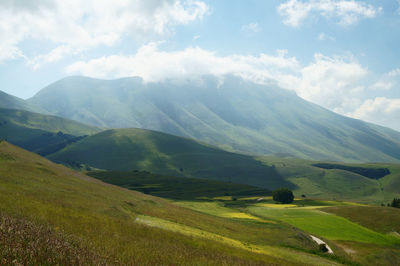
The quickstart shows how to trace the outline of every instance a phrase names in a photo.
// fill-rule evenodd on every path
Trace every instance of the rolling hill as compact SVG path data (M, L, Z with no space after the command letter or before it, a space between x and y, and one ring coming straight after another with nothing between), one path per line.
M393 197L400 197L400 164L373 163L359 164L343 164L311 161L294 158L287 158L268 156L255 157L267 165L274 167L277 172L288 182L292 183L294 187L294 192L296 196L306 195L306 197L334 200L347 200L372 204L386 204L392 201Z
M0 90L0 108L12 109L23 110L40 113L49 114L47 111L35 105L17 97L8 94Z
M181 179L189 177L251 185L271 190L281 187L290 187L299 198L303 193L306 197L334 200L349 200L359 202L378 204L390 202L394 197L400 197L400 166L396 164L332 164L293 158L287 158L268 156L251 156L227 152L218 148L193 140L158 132L141 129L114 129L105 131L89 136L47 156L51 160L75 167L85 166L114 171L127 171L131 173L106 172L94 175L104 181L130 188L146 191L158 196L179 197L181 192L174 191L168 194L168 190L173 190L169 184L177 182L182 189L191 182L187 180ZM205 181L204 186L220 186ZM332 169L326 169L319 167L327 165ZM166 194L157 194L157 189Z
M100 129L93 126L90 126L64 118L54 116L46 115L20 110L0 108L0 138L9 141L9 142L34 152L44 155L55 152L70 143L75 142L80 139L85 135L89 135L100 131Z
M286 182L272 167L265 165L249 156L228 152L193 140L144 129L114 129L104 131L85 138L64 148L48 156L53 161L69 164L83 163L100 169L126 171L143 170L165 175L173 175L211 179L251 185L270 189L285 186L291 187L290 183Z
M60 165L55 164L39 156L2 141L0 145L0 232L2 233L0 251L3 263L45 264L50 262L59 263L86 263L90 261L102 264L120 264L157 265L164 264L191 265L195 264L220 265L262 265L266 264L293 265L336 265L335 258L321 256L316 246L305 233L287 224L260 219L256 222L240 219L210 215L178 206L162 199L106 184Z
M214 77L208 76L186 81L171 80L158 83L143 83L140 78L126 78L115 80L102 80L76 76L63 79L44 88L27 102L38 106L53 114L97 126L115 128L144 128L196 139L215 145L230 151L236 151L253 154L284 154L307 159L361 162L400 162L400 133L393 130L339 115L302 99L293 93L279 88L274 85L258 85L229 75L222 81Z

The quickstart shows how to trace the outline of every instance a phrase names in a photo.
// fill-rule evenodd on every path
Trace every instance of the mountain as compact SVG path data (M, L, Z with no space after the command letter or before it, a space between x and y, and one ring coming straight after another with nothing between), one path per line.
M0 108L15 109L21 110L25 110L33 112L48 114L48 112L41 108L35 105L17 97L8 94L2 91L0 91Z
M335 261L318 253L317 246L306 233L286 223L257 218L257 222L246 220L205 214L176 205L166 200L106 184L63 166L55 164L33 153L28 152L4 141L0 141L0 256L2 264L46 265L50 264L149 265L251 265L336 265ZM220 207L229 214L242 214L237 210Z
M98 133L71 144L55 153L48 155L48 158L54 161L72 165L83 164L106 170L131 171L135 170L142 171L148 171L160 174L211 179L268 188L275 188L285 186L291 187L291 184L282 179L273 167L265 165L249 156L228 152L193 140L158 132L141 129L114 129Z
M42 155L46 155L62 148L68 144L77 141L86 135L89 135L100 131L100 129L93 126L90 126L64 118L54 116L46 115L20 110L0 108L0 138L9 141L9 142Z
M272 85L260 85L231 76L227 76L222 80L209 76L183 81L172 80L156 83L145 83L139 78L126 78L114 80L102 80L76 76L63 79L44 88L27 102L38 106L53 114L101 127L122 128L134 127L155 130L175 135L193 138L218 146L227 150L255 154L283 154L307 159L364 162L375 161L400 162L400 133L393 130L339 115L302 99L295 94Z

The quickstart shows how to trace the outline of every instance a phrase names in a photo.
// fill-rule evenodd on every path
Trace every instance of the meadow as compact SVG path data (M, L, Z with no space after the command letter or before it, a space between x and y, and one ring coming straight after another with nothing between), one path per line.
M23 226L27 238L19 238L14 235L12 230L8 231L7 239L13 239L17 246L24 245L26 239L34 236L37 231L35 227L43 228L61 242L60 246L75 246L78 253L82 250L88 250L88 256L94 256L110 264L123 264L130 263L144 265L155 264L194 265L258 265L270 264L289 265L295 264L312 265L330 265L337 262L318 253L318 247L304 232L284 223L273 223L261 221L248 222L232 217L220 217L188 209L166 200L104 183L47 160L35 154L28 152L3 141L0 144L0 212L2 216L13 221L20 221L34 224L32 230ZM21 263L36 264L38 261L24 253L17 253L9 258ZM47 260L63 254L52 255L50 247L46 243L40 244L43 248L45 255L39 263L44 265ZM0 249L2 253L7 252L7 246L1 245Z
M132 190L135 186L128 189L103 182L55 163L2 141L0 145L0 211L2 234L0 249L5 264L15 262L29 264L44 264L48 261L62 264L74 254L79 254L82 264L92 259L96 264L199 265L331 265L342 264L357 265L400 264L400 240L393 230L388 232L377 229L383 225L365 225L366 214L361 213L367 205L353 202L304 198L298 198L290 205L277 204L271 200L270 191L258 190L251 186L220 182L215 183L216 187L223 188L226 184L230 191L204 191L210 180L192 178L188 183L181 177L176 178L140 172L95 172L106 182L108 173L118 177L119 185L125 186L136 182L139 187L145 185L144 177L154 178L152 185L159 184L157 189L146 193L162 193L170 199L164 199ZM311 239L310 234L325 240L334 251L335 255L328 255L319 250L318 245ZM174 198L169 181L177 181L185 192ZM394 207L377 207L384 216ZM353 215L332 213L345 210L353 207ZM397 223L398 219L385 218L385 228L391 226L390 222ZM39 247L37 254L25 247ZM39 234L50 240L37 238ZM16 247L10 251L9 245Z

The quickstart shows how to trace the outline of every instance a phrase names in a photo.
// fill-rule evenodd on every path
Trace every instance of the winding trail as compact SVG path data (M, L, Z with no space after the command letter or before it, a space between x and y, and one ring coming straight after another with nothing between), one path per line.
M312 235L309 236L319 245L321 244L325 244L325 245L328 250L327 252L331 254L334 254L331 248L322 240Z

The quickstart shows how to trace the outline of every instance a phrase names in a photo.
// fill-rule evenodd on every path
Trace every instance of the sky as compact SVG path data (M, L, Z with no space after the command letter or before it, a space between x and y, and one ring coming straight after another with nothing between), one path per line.
M0 0L0 90L24 99L31 97L42 88L66 76L79 75L108 79L139 75L146 82L156 82L168 78L179 78L196 75L213 75L222 77L229 73L257 83L268 83L272 81L283 89L294 91L303 98L340 114L400 130L400 0L245 0L85 0Z

